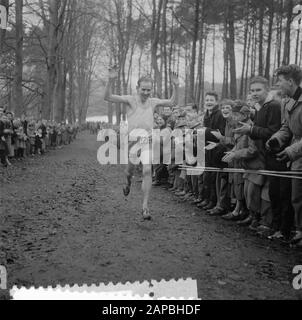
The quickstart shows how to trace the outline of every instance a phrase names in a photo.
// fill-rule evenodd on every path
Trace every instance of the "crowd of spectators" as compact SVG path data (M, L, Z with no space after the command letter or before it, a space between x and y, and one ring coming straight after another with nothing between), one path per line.
M0 107L0 158L2 167L6 167L11 166L13 161L20 161L27 157L32 157L36 155L43 155L48 151L52 149L61 148L75 140L79 130L79 125L75 124L57 123L52 121L40 120L36 120L31 117L15 118L13 112L5 111L4 107Z
M153 185L166 188L182 201L188 201L211 216L218 216L225 220L247 227L261 237L282 241L302 247L302 139L302 90L300 86L302 79L302 71L297 65L282 66L276 73L276 85L274 89L270 88L268 80L259 76L250 80L250 93L245 101L220 100L216 92L206 93L204 109L192 104L182 107L176 106L172 109L166 108L154 114L157 129L173 131L182 128L184 136L187 128L195 130L195 136L198 129L205 129L206 144L205 151L205 167L209 169L198 175L192 174L186 168L197 166L184 156L183 166L173 164L173 157L171 165L162 164L153 166Z

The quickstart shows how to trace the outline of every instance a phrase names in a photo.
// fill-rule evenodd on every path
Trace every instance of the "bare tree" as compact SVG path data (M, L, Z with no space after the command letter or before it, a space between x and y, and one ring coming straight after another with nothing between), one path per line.
M15 12L16 20L15 27L16 33L16 37L15 60L15 65L14 86L14 107L17 118L26 112L23 107L23 89L22 85L23 69L23 0L15 0L15 6L16 14Z
M6 32L6 29L4 28L0 28L0 55L1 55L3 48L4 40ZM6 8L6 12L2 13L5 18L7 19L9 6L9 0L0 0L0 5Z

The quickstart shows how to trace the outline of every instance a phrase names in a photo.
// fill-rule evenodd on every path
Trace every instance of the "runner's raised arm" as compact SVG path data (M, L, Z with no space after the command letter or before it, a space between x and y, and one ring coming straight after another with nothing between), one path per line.
M125 97L125 96L116 95L112 94L112 86L114 82L118 76L118 72L117 68L113 68L109 70L109 80L106 86L104 100L109 102L116 103L128 103L128 101Z
M171 107L177 104L178 97L178 93L179 81L178 76L176 73L172 73L171 76L171 80L173 88L172 95L170 99L158 99L158 104L155 106Z

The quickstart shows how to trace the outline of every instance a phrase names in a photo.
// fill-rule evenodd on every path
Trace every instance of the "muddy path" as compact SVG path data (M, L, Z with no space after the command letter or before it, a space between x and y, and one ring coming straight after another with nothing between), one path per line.
M152 193L151 208L154 218L152 222L142 222L140 215L140 205L142 197L139 181L135 183L128 199L122 197L123 168L119 166L101 166L96 159L98 144L94 136L84 133L72 145L50 152L46 156L15 163L14 167L7 170L0 169L1 192L0 197L0 226L1 238L0 264L7 266L9 285L38 286L84 284L134 281L188 278L197 279L200 299L296 299L302 297L302 293L292 289L292 270L295 265L302 264L302 253L273 242L257 238L250 231L218 218L209 217L188 203L178 202L174 195L160 188L155 188Z

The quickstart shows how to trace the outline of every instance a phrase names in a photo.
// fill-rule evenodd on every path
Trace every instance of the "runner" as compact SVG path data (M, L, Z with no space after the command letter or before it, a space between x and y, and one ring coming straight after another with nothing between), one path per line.
M129 134L135 129L142 129L147 131L150 136L151 136L154 125L154 117L153 115L156 107L172 107L176 104L177 94L177 88L179 84L178 76L175 73L171 74L171 78L173 86L173 91L171 99L159 99L151 97L153 86L153 80L150 76L145 76L139 79L137 86L137 95L127 95L121 96L117 95L113 95L111 90L114 82L118 75L118 71L116 67L109 70L109 79L105 93L105 100L114 103L122 103L127 105L128 129ZM147 151L146 147L142 146L141 160L143 165L143 180L142 184L143 198L143 208L142 213L144 220L151 220L151 217L148 203L152 186L152 166L151 161L142 161L150 159L149 154L150 144L148 139L147 144ZM127 181L123 189L124 195L128 196L130 192L132 176L135 166L130 160L126 171ZM147 155L149 159L145 159ZM130 151L131 146L129 146Z

